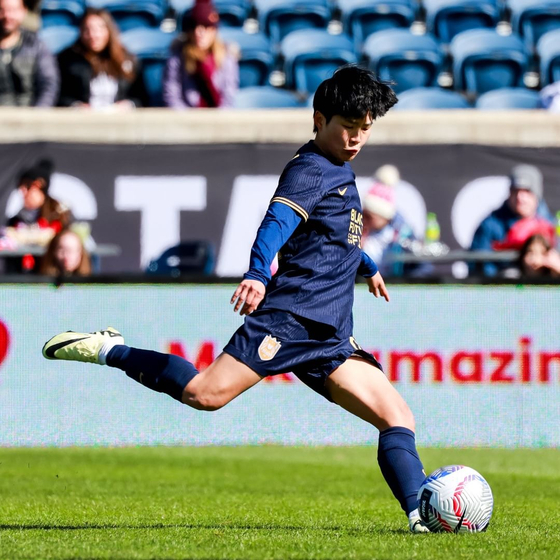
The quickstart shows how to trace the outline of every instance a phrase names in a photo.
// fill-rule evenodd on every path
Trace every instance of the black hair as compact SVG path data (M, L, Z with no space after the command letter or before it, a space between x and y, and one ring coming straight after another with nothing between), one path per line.
M47 192L50 184L50 180L54 169L54 163L49 159L42 159L30 167L25 169L20 173L17 187L25 183L29 183L41 178L44 182L43 190Z
M313 103L314 112L318 111L325 116L327 123L336 115L348 118L363 118L369 113L374 120L385 115L389 109L397 103L397 98L389 83L378 80L371 70L354 65L345 65L335 71L334 75L320 84L314 96Z

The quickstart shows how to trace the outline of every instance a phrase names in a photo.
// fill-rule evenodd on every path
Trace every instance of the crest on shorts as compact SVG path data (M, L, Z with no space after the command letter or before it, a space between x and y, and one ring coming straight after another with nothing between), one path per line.
M260 359L264 361L268 361L274 358L281 346L281 343L275 338L269 335L267 335L263 340L258 348L258 352Z

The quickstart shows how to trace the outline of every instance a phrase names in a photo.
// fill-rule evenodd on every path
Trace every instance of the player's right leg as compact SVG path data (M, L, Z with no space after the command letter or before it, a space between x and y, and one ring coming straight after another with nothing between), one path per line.
M126 346L122 335L114 329L108 328L103 331L88 333L65 332L51 338L43 347L43 357L53 360L66 360L107 365L121 369L131 378L154 391L165 393L189 406L201 410L217 410L260 381L261 377L246 365L227 354L221 354L204 372L198 372L193 364L180 357Z

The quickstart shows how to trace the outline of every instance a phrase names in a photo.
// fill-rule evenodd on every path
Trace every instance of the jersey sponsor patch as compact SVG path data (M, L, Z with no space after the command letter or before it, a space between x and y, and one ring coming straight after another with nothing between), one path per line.
M269 335L267 335L263 340L260 345L258 349L258 353L261 360L266 361L272 360L279 350L281 346L281 342L280 342L275 338Z

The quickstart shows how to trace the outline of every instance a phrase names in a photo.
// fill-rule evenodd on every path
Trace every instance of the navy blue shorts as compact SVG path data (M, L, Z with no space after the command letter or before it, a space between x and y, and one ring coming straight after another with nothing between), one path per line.
M244 323L234 334L223 351L245 364L262 377L292 372L304 383L330 401L332 400L325 387L325 381L329 375L352 355L356 355L382 370L381 366L374 356L362 350L353 337L341 338L337 336L334 327L297 316L285 311L275 310L258 310L247 316Z

